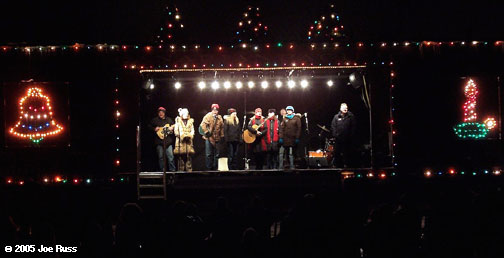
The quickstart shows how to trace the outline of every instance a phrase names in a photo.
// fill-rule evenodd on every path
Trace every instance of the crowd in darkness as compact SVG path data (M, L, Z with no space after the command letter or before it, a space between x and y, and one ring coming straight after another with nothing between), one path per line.
M206 204L203 197L196 201L193 194L188 200L154 201L141 201L121 200L120 193L111 194L103 190L73 191L67 194L68 189L47 189L34 185L21 188L3 188L0 213L0 241L3 246L21 244L77 246L78 253L72 254L44 254L48 257L411 257L504 257L503 241L504 236L504 195L498 182L465 182L441 181L436 183L425 182L402 188L410 190L396 191L390 185L376 186L358 186L359 182L336 191L323 189L309 193L282 194L249 192L240 197L217 193ZM393 184L411 184L398 181Z

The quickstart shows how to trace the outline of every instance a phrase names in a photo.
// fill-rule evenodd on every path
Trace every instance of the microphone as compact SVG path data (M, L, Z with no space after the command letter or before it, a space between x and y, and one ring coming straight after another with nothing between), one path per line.
M306 128L307 133L309 134L309 128L308 117L308 113L306 112L305 111L304 116L305 116Z

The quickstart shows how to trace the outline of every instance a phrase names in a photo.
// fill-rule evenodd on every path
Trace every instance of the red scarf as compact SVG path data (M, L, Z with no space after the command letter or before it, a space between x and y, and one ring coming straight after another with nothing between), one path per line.
M273 131L274 131L273 138L273 142L278 142L279 137L278 134L278 119L268 119L267 123L266 121L267 129L267 143L269 144L273 143L272 142L270 131L271 125L271 120L275 121L274 122Z

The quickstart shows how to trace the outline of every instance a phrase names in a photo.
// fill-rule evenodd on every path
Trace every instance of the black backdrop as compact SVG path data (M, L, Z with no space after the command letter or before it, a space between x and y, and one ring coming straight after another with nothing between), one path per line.
M270 87L263 90L260 86L261 79L251 73L247 74L256 84L252 90L247 88L247 79L241 79L244 85L240 90L235 88L234 83L237 79L232 80L232 87L226 91L222 85L225 80L226 76L219 79L221 89L215 90L211 88L212 78L206 78L206 88L202 90L197 87L201 74L184 75L171 73L153 74L144 74L145 79L142 85L142 96L141 114L142 128L142 170L152 171L157 170L156 155L153 144L154 133L146 127L151 119L156 116L156 111L159 106L166 107L168 116L174 118L178 115L177 110L180 107L188 108L196 126L196 137L194 142L196 153L193 159L193 170L205 170L204 163L204 142L197 131L204 115L209 112L212 103L218 103L220 107L219 115L227 115L227 108L237 108L239 118L242 126L245 109L247 113L247 123L256 107L262 108L265 117L269 108L275 108L277 112L289 105L294 106L296 113L307 113L308 119L309 135L306 129L306 117L302 116L302 135L297 155L300 159L305 156L305 151L318 149L323 147L323 141L326 134L319 137L320 129L315 125L319 124L330 128L332 118L339 110L340 104L344 102L349 105L349 109L356 117L357 122L356 145L356 159L361 167L370 167L369 150L365 150L365 145L369 145L369 113L362 99L362 88L356 89L349 85L348 75L355 70L343 71L333 70L308 78L309 86L305 89L300 87L299 82L303 77L296 77L296 86L293 90L287 88L287 80L283 78L283 86L279 89L275 87L276 77L267 78ZM388 122L388 90L385 81L386 77L383 71L375 71L370 78L374 78L371 82L377 94L373 94L373 100L377 103L375 121L377 125L374 133L377 137L386 138L388 127L382 126ZM379 164L384 166L387 162L388 139L376 139L378 156L382 156ZM242 144L239 153L240 164L242 168L245 148ZM180 89L175 89L173 84L177 81L181 81L183 85ZM327 87L327 81L331 77L335 83L332 87ZM149 89L148 84L152 81L155 85L154 89Z

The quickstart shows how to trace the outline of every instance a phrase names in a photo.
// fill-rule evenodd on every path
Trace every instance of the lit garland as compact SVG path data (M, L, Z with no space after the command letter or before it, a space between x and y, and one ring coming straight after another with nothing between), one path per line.
M57 135L63 131L63 127L57 123L53 118L53 112L49 97L45 96L40 88L29 88L26 95L19 100L19 112L20 114L19 119L15 126L10 128L9 133L18 137L31 139L30 140L35 143L39 143L46 137Z
M332 42L336 40L339 40L345 37L344 30L344 26L340 22L340 16L335 12L335 8L334 4L330 4L330 10L328 15L323 15L319 20L315 20L313 24L310 27L308 31L308 40L326 42Z
M476 122L477 118L476 108L477 104L476 98L479 93L476 83L471 79L469 79L464 89L464 94L467 100L465 102L463 106L463 110L464 114L463 119L464 122L458 124L453 128L455 133L459 138L464 139L481 139L486 137L489 131L496 126L496 122L494 118L487 118L484 123L480 123Z
M238 23L238 30L235 35L238 43L250 43L262 41L267 37L268 33L268 26L264 25L261 21L260 7L253 7L249 6L246 11L243 15L241 20ZM242 45L243 48L246 48L246 44L245 46ZM222 50L222 47L219 47L219 50Z
M64 185L70 182L76 186L80 185L103 184L115 184L116 182L121 183L127 183L132 182L132 176L126 176L128 175L117 177L115 176L107 178L85 177L73 177L57 175L56 176L45 176L41 178L37 179L32 178L6 177L3 181L8 185L15 185L24 186L26 181L37 183L44 185L56 185L60 184Z
M119 89L115 87L114 94L115 98L114 102L115 110L114 114L115 120L115 127L116 133L115 137L116 141L115 152L115 159L114 163L115 167L119 168L120 164L120 139L119 132L120 118L121 114L119 108L119 103L120 105L119 98ZM116 83L119 79L118 76L117 78L116 76Z
M159 33L156 38L156 43L161 46L165 44L169 44L172 43L176 40L180 40L181 35L184 28L184 26L181 22L182 18L178 8L173 6L166 6L164 10L166 14L159 31Z
M157 50L167 50L171 52L178 51L200 51L204 49L210 50L221 51L228 49L238 49L256 52L261 50L265 51L277 49L287 49L292 50L297 49L318 50L322 49L327 51L354 48L358 49L367 48L377 48L381 50L392 49L408 49L412 47L424 48L433 47L496 47L500 49L504 49L504 40L497 41L473 41L469 44L464 41L403 41L381 42L346 42L318 43L298 43L300 44L280 42L256 44L248 43L234 44L228 45L222 44L208 45L194 44L190 45L182 44L159 45L155 47L151 45L131 45L109 44L96 44L94 45L77 43L73 45L43 46L0 46L0 54L12 51L23 52L27 54L42 53L52 53L58 51L71 51L78 52L87 50L91 50L101 52L110 52L114 53L119 52L131 52L142 51L148 53Z
M389 112L390 121L389 119L390 131L390 140L391 144L390 149L391 160L394 167L398 165L396 161L395 148L396 148L395 137L397 133L395 127L394 113L395 109L394 102L394 92L396 76L397 76L396 71L392 69L393 63L394 62L390 62L391 69L390 72L390 87L389 91L390 103L389 102L390 108Z
M453 168L451 168L447 171L440 171L436 172L431 169L425 169L423 173L423 174L426 178L430 178L436 176L447 176L451 177L459 175L463 176L468 175L476 176L481 175L489 175L500 176L502 173L502 169L498 167L494 167L493 169L489 170L490 169L476 170L469 173L468 173L462 170L463 171L458 172Z

